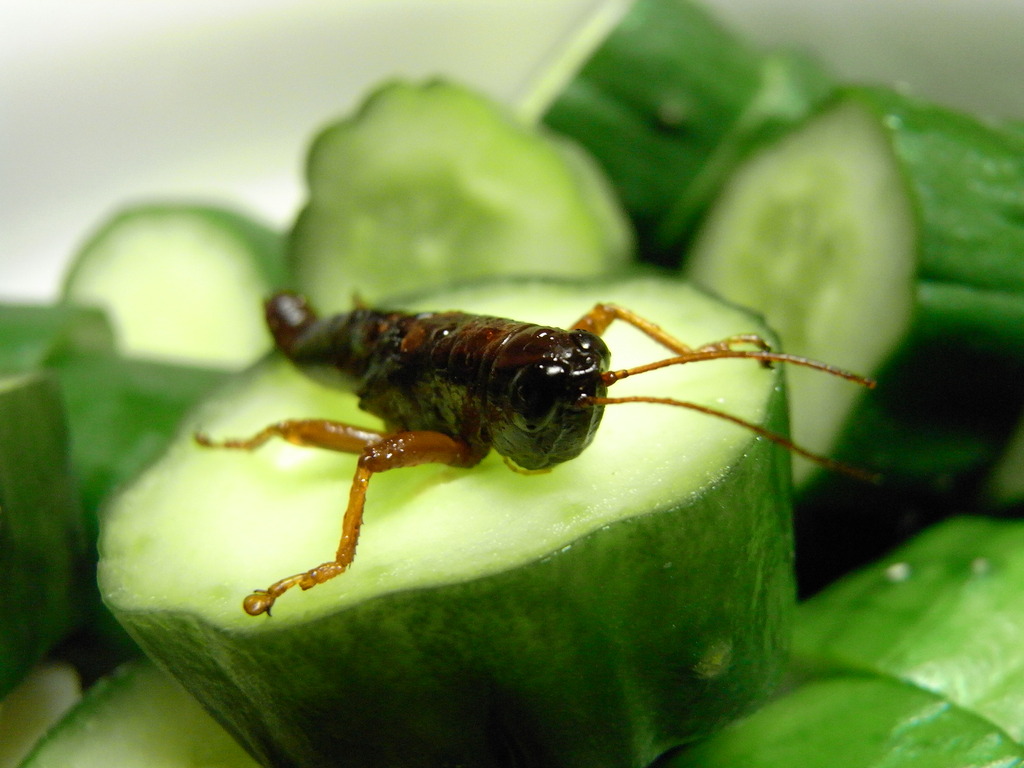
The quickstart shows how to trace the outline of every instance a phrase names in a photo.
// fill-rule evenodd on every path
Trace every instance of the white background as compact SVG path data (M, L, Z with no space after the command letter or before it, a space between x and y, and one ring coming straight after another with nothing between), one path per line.
M369 85L386 76L442 73L457 76L515 104L596 7L610 15L624 0L221 0L0 0L0 298L52 298L64 265L72 250L101 218L131 200L187 197L233 204L284 225L301 197L301 165L306 143L317 126L343 112ZM965 108L1024 118L1024 1L1000 0L709 0L724 19L760 42L800 44L818 52L845 78L907 83L917 92Z

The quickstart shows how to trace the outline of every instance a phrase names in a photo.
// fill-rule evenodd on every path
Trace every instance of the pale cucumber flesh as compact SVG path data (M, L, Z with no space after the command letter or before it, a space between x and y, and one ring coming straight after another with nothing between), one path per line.
M241 369L266 352L271 344L257 311L262 298L286 281L279 236L234 212L188 205L153 205L127 209L107 223L79 252L65 282L64 296L67 301L104 308L116 328L120 350L129 355L163 360Z

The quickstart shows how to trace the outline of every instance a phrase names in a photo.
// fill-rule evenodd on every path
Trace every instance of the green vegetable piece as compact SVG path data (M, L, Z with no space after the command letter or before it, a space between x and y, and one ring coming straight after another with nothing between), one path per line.
M70 452L89 550L84 562L94 564L98 510L106 497L152 461L166 448L184 414L227 376L225 371L123 357L113 352L113 335L100 310L65 304L47 306L0 305L0 372L25 373L45 369L56 377L70 435ZM100 672L109 669L109 652L117 662L135 649L101 605L91 566L78 574L83 606L87 606L89 631L98 631L97 658L75 657L79 666L99 666ZM72 648L77 654L86 644L82 641Z
M147 661L141 660L126 665L91 688L84 699L38 743L20 768L92 768L115 765L119 768L193 768L197 766L216 766L220 768L257 768L257 764L174 680Z
M996 465L986 484L985 493L988 500L996 506L1007 508L1024 508L1024 418L1019 423L1005 452Z
M177 431L180 421L194 405L227 378L223 370L127 358L115 355L79 355L55 367L64 393L72 439L73 462L80 480L83 502L87 510L94 512L108 495L159 456Z
M1024 613L1020 597L1024 589L1024 522L959 517L932 528L880 562L837 583L801 607L796 643L801 655L821 663L866 669L900 678L930 690L990 720L1020 742L1024 740Z
M0 585L0 698L7 694L39 659L71 630L81 618L77 571L84 557L85 541L74 483L70 472L64 415L56 382L41 373L0 377Z
M22 372L56 364L68 356L85 352L112 352L114 348L114 334L105 316L100 310L69 305L61 306L50 306L30 304L0 304L0 372Z
M788 768L795 766L806 768L1017 768L1024 764L1024 750L993 725L926 692L885 678L838 677L807 684L690 750L658 763L659 768Z
M263 224L231 210L199 205L167 203L140 205L123 210L104 223L75 256L64 282L63 297L67 302L103 307L117 330L120 348L125 354L169 362L235 368L249 364L269 348L270 342L256 307L274 289L289 284L281 236Z
M831 91L831 81L817 62L783 50L765 55L721 26L701 5L679 0L638 0L546 113L545 123L580 142L599 162L611 180L637 228L644 258L677 265L683 244L718 189L740 160L786 127L800 121Z
M279 766L332 766L341 754L349 766L645 765L670 746L706 735L762 698L778 679L788 643L793 599L787 451L729 422L685 409L649 404L609 405L594 441L581 456L539 476L511 472L494 453L471 470L431 465L380 474L371 483L357 557L349 572L305 592L292 590L275 603L271 618L246 616L240 602L252 589L318 564L333 554L356 457L273 442L252 453L202 448L184 432L164 457L108 507L101 536L100 583L107 604L149 654L173 673L262 762ZM567 326L601 300L615 301L649 317L696 345L741 332L767 333L754 317L673 280L637 279L589 283L499 281L425 297L410 309L454 308ZM191 423L214 438L243 437L280 418L314 416L373 426L352 395L318 385L273 357L203 404ZM709 403L771 429L784 431L786 415L779 371L743 359L671 368L616 384L618 394L649 393ZM666 357L665 350L622 322L606 334L616 367Z
M346 310L354 293L368 300L493 275L593 276L617 269L631 258L631 232L606 183L590 159L564 141L522 124L483 96L450 83L437 81L424 84L391 83L375 91L354 115L327 127L313 142L308 161L309 200L294 226L289 251L299 288L324 310Z
M852 89L802 128L755 156L731 180L699 236L685 274L720 295L764 313L790 352L822 358L880 380L875 393L854 392L793 372L793 434L812 449L881 471L890 487L925 497L934 509L953 508L976 493L979 479L999 454L1024 405L1024 270L1024 136L882 89Z

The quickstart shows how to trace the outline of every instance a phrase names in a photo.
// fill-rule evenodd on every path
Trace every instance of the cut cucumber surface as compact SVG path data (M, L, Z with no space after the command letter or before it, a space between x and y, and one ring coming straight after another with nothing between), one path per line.
M30 669L82 619L81 575L86 543L79 506L69 462L64 414L56 381L43 373L0 377L0 585L0 688L0 699L9 692Z
M880 380L877 392L864 394L792 372L793 431L797 440L821 452L879 469L890 485L956 504L975 492L980 477L1001 451L1024 403L1024 390L1018 384L1024 374L1024 227L1019 213L1024 207L1024 146L1019 135L883 89L851 89L799 130L748 161L729 184L699 236L685 274L691 279L728 299L763 312L790 352L822 358Z
M270 339L261 323L258 308L264 296L288 283L281 236L263 225L233 211L206 206L181 204L149 204L126 209L104 224L75 257L64 283L63 298L72 303L100 306L107 312L117 330L120 349L127 354L170 361L238 368L246 366L269 349ZM235 322L223 323L225 317L237 318Z
M454 84L436 81L423 84L395 83L385 85L369 96L357 113L326 128L314 141L307 163L309 198L292 231L289 251L298 287L324 311L347 310L355 293L372 302L383 296L494 275L545 275L587 277L621 268L631 258L631 232L605 180L588 157L563 147L565 142L521 123L487 98Z
M687 267L687 276L730 300L762 310L789 350L866 374L876 371L905 333L912 312L916 225L900 172L883 131L874 118L856 104L842 104L750 160L730 182L701 233ZM795 369L787 372L794 394L791 405L793 432L804 445L827 456L834 448L836 437L861 391L842 381Z
M470 470L428 465L373 477L356 561L349 572L308 592L289 592L276 603L271 619L243 614L240 599L252 590L332 557L356 458L274 443L252 453L201 448L188 431L200 428L215 438L245 436L282 418L325 417L370 426L374 419L357 409L355 396L319 387L273 356L204 404L168 454L110 506L101 537L100 585L111 608L147 652L173 672L261 761L279 766L331 766L344 753L348 765L474 765L645 766L665 749L710 732L771 690L783 663L793 599L788 456L783 449L729 422L679 408L649 404L609 406L593 444L579 457L539 476L514 473L494 454ZM641 278L594 283L498 282L437 294L411 308L456 309L569 326L599 301L614 301L651 318L686 342L698 345L738 333L767 333L748 313L725 306L676 281ZM613 394L657 394L710 404L778 432L786 429L786 412L778 371L745 359L673 367L618 383ZM667 357L664 349L621 322L606 333L615 368Z
M169 676L147 661L140 660L126 665L91 688L86 697L38 743L20 768L98 768L103 765L125 768L257 768L258 764Z

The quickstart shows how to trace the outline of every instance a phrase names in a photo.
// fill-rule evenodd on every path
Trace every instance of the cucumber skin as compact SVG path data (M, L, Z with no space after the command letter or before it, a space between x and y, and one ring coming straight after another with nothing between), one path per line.
M884 677L866 676L836 676L808 683L765 706L745 721L657 765L661 768L830 768L964 768L976 766L1019 768L1024 762L1024 749L991 723L922 690Z
M33 665L82 620L83 567L86 539L69 461L67 435L57 383L49 374L26 374L22 380L0 392L3 446L0 450L0 584L0 616L0 698L4 697Z
M617 190L637 230L641 258L668 266L678 265L683 245L688 241L706 205L734 167L751 152L809 114L832 91L831 79L815 61L783 51L767 56L729 32L699 5L681 0L638 0L542 118L547 125L581 143L599 162ZM757 103L758 97L774 86L769 81L781 71L789 87L783 103Z
M225 371L122 357L114 351L114 335L102 311L68 304L40 305L0 305L0 328L4 333L0 348L0 373L25 374L40 370L53 377L67 427L71 468L82 539L76 555L77 608L69 614L69 624L81 625L76 641L63 649L89 678L98 675L139 652L102 603L96 587L95 572L99 509L106 498L155 459L175 434L179 422L191 407L227 377Z
M699 499L679 509L667 509L622 522L583 538L569 548L528 566L461 584L388 595L302 627L269 628L243 634L220 630L188 614L116 611L119 619L149 655L173 669L183 684L264 764L278 766L334 766L342 754L346 765L456 766L645 766L669 747L705 736L764 697L780 677L788 645L793 596L788 454L758 439L748 453ZM733 639L723 674L713 674L722 639ZM783 391L775 390L775 422L784 421ZM763 494L766 473L779 494Z
M802 666L824 674L845 670L888 676L924 688L994 724L1019 743L1024 745L1024 655L1019 639L1024 622L1019 597L1024 576L1024 525L1023 521L961 516L933 527L877 563L834 584L799 608L795 647ZM902 565L895 572L890 569L893 564Z

